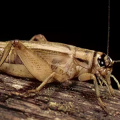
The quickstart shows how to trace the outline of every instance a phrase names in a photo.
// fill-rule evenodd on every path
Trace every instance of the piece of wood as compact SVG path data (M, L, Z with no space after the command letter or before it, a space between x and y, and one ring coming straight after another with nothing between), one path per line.
M0 120L9 120L13 119L18 120L30 120L28 119L37 120L87 120L85 119L92 120L119 120L120 118L120 91L116 90L115 91L116 96L115 97L111 97L108 92L106 88L107 87L100 87L101 95L101 97L107 108L110 114L109 115L104 112L98 104L93 84L88 83L84 82L80 82L76 80L72 80L73 84L69 86L65 87L60 83L51 83L46 85L40 92L36 94L34 93L26 94L25 92L28 90L35 88L40 84L40 82L36 80L31 80L27 79L17 78L2 74L0 74Z

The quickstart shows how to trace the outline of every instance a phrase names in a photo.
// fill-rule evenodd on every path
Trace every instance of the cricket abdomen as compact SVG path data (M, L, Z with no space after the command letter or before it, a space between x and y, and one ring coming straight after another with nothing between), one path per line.
M3 63L0 68L0 72L1 71L7 74L14 76L28 78L34 78L31 73L27 70L25 66L21 64L13 64L7 63Z

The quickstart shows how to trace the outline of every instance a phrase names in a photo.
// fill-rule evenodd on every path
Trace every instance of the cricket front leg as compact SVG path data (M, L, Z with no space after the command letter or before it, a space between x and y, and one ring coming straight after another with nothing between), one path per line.
M55 73L52 71L50 66L44 59L39 56L33 51L24 46L20 41L16 40L14 42L13 40L13 45L15 50L17 54L18 55L25 66L30 73L31 74L38 80L42 82L41 85L34 90L30 90L29 92L33 92L41 90L45 85L46 84L51 81L54 76Z
M94 82L95 89L97 98L99 102L99 103L103 110L105 110L108 114L108 111L105 105L102 101L100 97L100 93L99 88L97 81L97 80L94 74L88 73L83 73L85 74L81 74L79 77L79 80L82 81L84 81L93 80Z

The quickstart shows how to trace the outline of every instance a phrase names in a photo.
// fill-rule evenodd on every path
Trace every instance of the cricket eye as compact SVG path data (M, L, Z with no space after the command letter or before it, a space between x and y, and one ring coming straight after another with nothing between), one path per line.
M105 62L103 57L99 57L98 60L98 64L99 62L100 67L105 67Z

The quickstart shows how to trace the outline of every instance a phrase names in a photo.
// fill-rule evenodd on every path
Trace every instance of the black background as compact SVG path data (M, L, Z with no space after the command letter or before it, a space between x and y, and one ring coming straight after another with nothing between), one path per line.
M30 2L26 4L19 4L19 3L13 6L9 5L9 9L6 5L2 10L4 12L1 14L0 29L0 41L5 41L15 39L19 39L28 40L33 36L37 34L42 34L50 41L60 42L74 45L80 47L94 50L104 52L106 53L107 49L107 45L108 19L108 1L91 1L77 2L73 1L65 2L60 1L62 2L57 1L52 3L50 0L50 3L46 1L46 3L32 3L30 6ZM110 31L109 56L114 60L120 59L120 46L119 41L120 37L119 34L120 30L119 17L119 7L117 2L116 2L111 1L111 6ZM120 82L120 63L116 63L114 66L113 74L114 74ZM115 88L116 86L114 85L114 81L113 84Z

